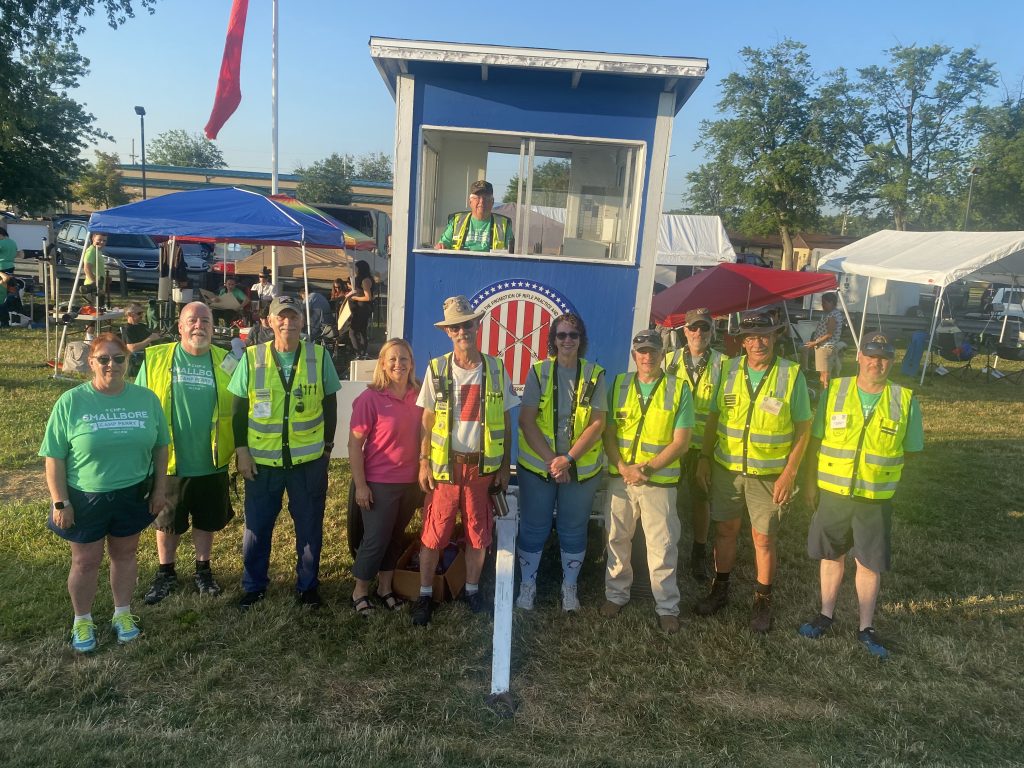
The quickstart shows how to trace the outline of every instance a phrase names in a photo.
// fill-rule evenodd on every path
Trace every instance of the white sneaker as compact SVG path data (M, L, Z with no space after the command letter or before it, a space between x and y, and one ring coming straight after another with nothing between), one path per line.
M516 606L521 609L530 611L534 609L536 592L536 582L523 582L520 585L520 590L519 595L516 601Z
M568 612L579 611L580 605L577 595L577 584L563 583L561 588L562 598L562 607L563 611Z

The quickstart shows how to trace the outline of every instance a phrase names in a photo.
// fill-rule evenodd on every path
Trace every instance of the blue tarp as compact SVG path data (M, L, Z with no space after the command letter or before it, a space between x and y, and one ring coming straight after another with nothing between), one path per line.
M211 242L254 243L269 245L291 245L304 242L308 245L329 248L344 248L344 225L337 223L337 227L320 219L289 208L257 193L237 188L225 188L178 192L93 213L89 221L89 231L125 234L143 234L158 237L162 236Z

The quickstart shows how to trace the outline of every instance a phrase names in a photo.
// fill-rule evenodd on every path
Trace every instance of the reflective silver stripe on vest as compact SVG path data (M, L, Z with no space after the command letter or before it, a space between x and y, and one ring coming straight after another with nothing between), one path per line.
M258 449L250 447L250 454L255 459L264 459L272 461L276 460L281 461L283 460L283 452L280 450L272 450Z
M491 440L499 440L503 438L505 434L504 428L498 430L490 430L489 433Z
M718 430L719 434L736 439L742 439L744 435L744 430L741 428L736 428L727 426L721 421L719 421Z
M717 385L718 381L720 380L721 374L723 355L722 355L714 350L710 350L712 360L710 368L711 374L711 381L713 385Z
M863 490L875 492L886 491L895 491L898 486L898 482L869 483L858 477L855 484L855 490Z
M323 441L299 448L290 448L290 455L292 459L313 456L318 456L323 453L325 447Z
M845 402L853 379L849 378L844 378L839 380L838 390L833 409L833 412L842 412L845 408Z
M903 388L899 385L895 384L890 384L890 389L889 396L890 400L889 407L889 415L891 420L897 423L901 421L902 415L902 408L901 404Z
M655 480L656 482L662 478L677 480L681 476L681 472L679 468L665 467L655 472Z
M294 430L306 430L314 428L323 423L323 416L322 414L311 420L305 421L299 421L293 420L291 424Z
M618 439L618 444L620 449L629 449L632 445L632 440L620 437Z
M540 373L538 378L539 384L539 393L541 397L546 390L551 375L553 360L549 358L541 362Z
M641 441L640 446L641 451L655 456L663 450L669 444L654 444Z
M792 442L794 432L791 431L782 435L772 434L764 434L752 432L748 432L749 442L763 444L783 444Z
M730 393L734 390L738 374L741 366L739 360L735 365L731 366L728 378L727 379L724 391Z
M624 409L626 405L626 401L633 382L634 373L627 373L621 381L617 397L616 407L619 409Z
M680 381L672 374L665 375L665 391L663 397L663 410L670 413L674 413L674 408L676 396L676 390L680 385Z
M309 342L303 342L305 352L307 380L307 384L314 385L317 383L316 376L316 345Z
M843 449L832 447L823 443L820 448L820 454L827 457L839 459L854 459L856 456L856 449Z
M443 447L445 441L443 437L437 434L432 432L431 435L431 444L439 447Z
M254 363L255 367L254 376L254 389L258 390L266 388L266 358L269 353L269 342L256 347L254 354Z
M792 365L787 361L780 358L778 361L778 371L775 397L781 401L785 401L788 387L788 381Z
M283 424L279 422L275 423L266 423L256 421L250 418L248 422L249 429L256 432L267 434L283 434Z
M903 457L886 457L868 453L864 453L863 457L865 462L871 464L878 466L901 466L904 462Z
M776 459L752 459L747 457L747 467L761 469L784 469L787 463L787 457L783 457Z

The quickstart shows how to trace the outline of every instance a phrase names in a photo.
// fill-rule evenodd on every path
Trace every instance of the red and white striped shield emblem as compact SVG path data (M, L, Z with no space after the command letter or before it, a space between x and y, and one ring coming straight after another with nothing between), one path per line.
M480 351L501 358L517 394L521 395L531 366L540 358L546 356L548 332L552 319L575 309L567 299L554 289L534 281L513 279L498 282L484 288L471 298L471 306L484 312L479 337Z

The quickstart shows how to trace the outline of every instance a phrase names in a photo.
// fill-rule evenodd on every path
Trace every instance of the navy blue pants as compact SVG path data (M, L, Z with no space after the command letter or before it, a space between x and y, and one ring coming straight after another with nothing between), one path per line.
M325 455L318 459L288 469L257 465L258 474L254 480L245 482L245 529L243 541L243 572L242 585L244 592L264 591L269 583L268 573L274 525L281 510L284 491L288 492L288 508L295 527L297 560L296 569L296 591L302 592L319 586L318 574L323 536L323 522L328 482L327 474L329 458Z

